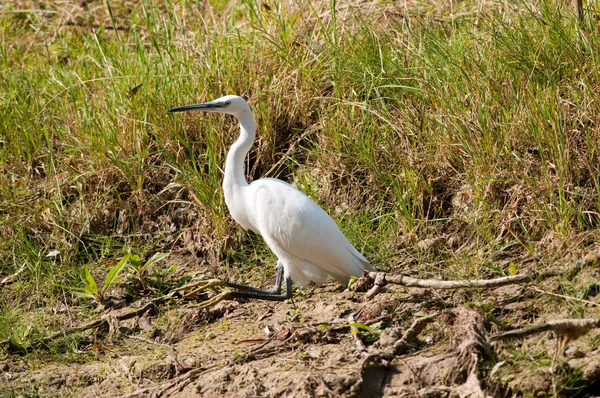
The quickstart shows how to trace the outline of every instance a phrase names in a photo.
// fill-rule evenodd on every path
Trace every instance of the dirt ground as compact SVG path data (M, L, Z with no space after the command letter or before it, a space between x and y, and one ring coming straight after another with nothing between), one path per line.
M500 330L504 319L527 324L528 299L535 296L527 287L511 286L490 290L487 294L496 304L493 317L482 307L469 302L470 293L457 291L441 293L426 289L389 288L365 303L364 293L350 292L333 283L321 288L296 292L293 302L235 301L223 302L208 310L176 305L165 307L160 316L149 314L117 324L113 336L97 336L102 344L88 344L84 350L96 352L96 360L37 363L15 354L5 357L2 363L2 391L13 396L143 397L154 396L189 397L203 396L252 397L424 397L553 396L592 396L600 390L600 351L597 347L598 336L587 336L572 342L559 355L552 372L552 358L557 341L551 333L539 334L520 341L489 344L487 336Z

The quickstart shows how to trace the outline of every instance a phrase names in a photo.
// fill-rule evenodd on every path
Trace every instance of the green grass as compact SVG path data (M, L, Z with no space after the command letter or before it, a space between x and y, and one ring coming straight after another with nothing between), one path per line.
M237 135L237 126L231 118L189 114L172 117L165 112L170 107L214 99L229 93L248 98L258 124L258 138L248 157L247 172L250 179L271 175L294 183L332 214L348 237L378 269L407 272L420 276L454 278L487 277L498 275L489 257L496 252L533 256L541 267L563 261L565 252L576 258L600 238L600 39L594 2L581 25L560 1L482 4L467 0L454 5L371 3L342 7L334 2L304 0L295 5L251 1L215 2L91 2L86 6L49 2L44 9L24 10L23 4L0 5L0 273L3 277L25 267L13 284L2 289L0 305L12 310L0 318L0 340L11 336L28 322L18 316L37 306L50 306L58 301L72 303L73 298L55 285L81 286L80 271L87 266L97 280L103 280L112 264L130 250L148 257L159 251L190 257L217 276L249 279L269 284L275 259L259 239L242 232L229 216L221 192L222 169L227 149ZM430 248L418 243L434 238Z

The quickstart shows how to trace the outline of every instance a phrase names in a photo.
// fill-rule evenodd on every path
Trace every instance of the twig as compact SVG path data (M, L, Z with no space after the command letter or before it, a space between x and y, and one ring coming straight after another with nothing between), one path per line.
M524 338L531 335L548 331L552 331L556 333L557 339L552 359L550 370L551 378L552 382L553 396L557 397L557 389L555 367L559 354L569 341L574 340L584 335L593 329L600 328L600 319L587 318L589 319L576 319L554 320L547 323L495 334L490 336L488 340L490 342L501 341L516 338Z
M532 289L538 292L549 295L569 300L572 300L581 302L595 306L600 306L600 304L588 300L580 299L575 297L558 294L547 291L534 286L531 286Z
M533 326L494 334L489 337L488 341L492 342L508 340L514 338L524 338L531 335L548 331L554 331L560 339L574 340L595 328L600 328L600 319L589 318L587 319L575 319L555 320ZM566 340L562 345L566 344Z
M365 270L362 275L358 280L356 280L354 284L350 285L349 285L348 289L352 291L361 292L367 291L371 286L373 286L375 279L370 276L370 272Z
M348 320L341 318L337 318L330 321L312 322L303 326L310 327L317 327L321 325L325 325L338 328L345 328L349 327ZM376 323L388 321L392 318L388 315L383 315L372 319L369 319L361 323L367 326L370 326Z
M75 327L59 331L54 333L49 336L33 341L26 349L32 349L37 348L48 343L53 340L57 338L63 337L79 332L91 329L99 328L107 325L108 321L104 318L91 322L79 327Z

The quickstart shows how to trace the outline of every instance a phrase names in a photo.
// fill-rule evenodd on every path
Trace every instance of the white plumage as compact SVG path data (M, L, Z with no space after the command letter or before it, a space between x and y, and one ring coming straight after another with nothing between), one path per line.
M330 275L340 282L347 283L350 276L360 276L363 270L373 270L368 261L350 243L330 216L311 199L296 188L280 180L269 178L263 178L248 184L244 174L244 160L254 140L256 129L252 113L246 101L239 96L226 96L212 102L175 108L173 112L196 110L225 113L235 116L240 121L240 136L228 152L225 166L223 186L226 204L232 216L242 227L260 234L283 266L285 276L300 286L307 286L312 283L319 285L324 283Z
M329 215L318 206L314 201L291 185L277 179L259 179L242 189L242 197L249 219L249 229L259 233L284 266L285 275L290 277L297 285L306 286L311 282L319 285L324 283L329 275L343 283L347 283L350 275L360 276L363 269L371 269L368 262L349 242Z

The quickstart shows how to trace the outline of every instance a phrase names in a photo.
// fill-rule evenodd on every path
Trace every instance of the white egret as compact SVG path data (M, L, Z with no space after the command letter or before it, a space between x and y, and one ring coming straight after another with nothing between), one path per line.
M298 285L305 287L312 283L320 286L330 276L342 283L347 283L350 276L360 276L363 270L372 270L371 264L350 243L330 216L309 197L290 184L274 178L263 178L248 184L244 172L244 160L255 139L256 128L252 112L246 101L238 96L228 95L211 102L174 108L167 112L197 111L225 113L235 116L240 124L240 136L228 152L225 164L223 187L226 204L234 220L245 229L249 229L261 235L268 246L278 258L276 283L273 289L265 289L222 281L217 283L237 290L227 293L231 296L281 301L292 297L292 281ZM281 294L282 273L285 275L286 293ZM203 287L211 287L215 284L211 282Z

